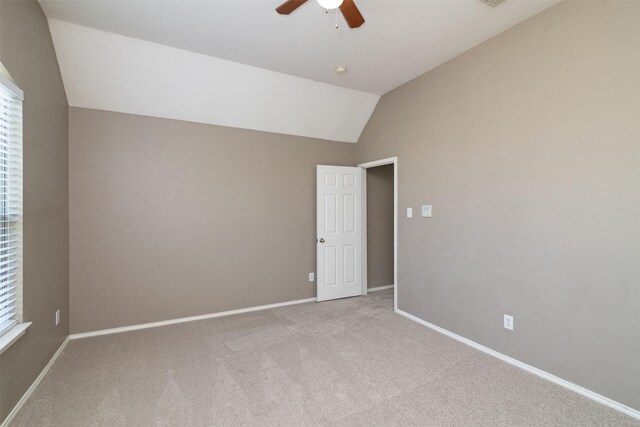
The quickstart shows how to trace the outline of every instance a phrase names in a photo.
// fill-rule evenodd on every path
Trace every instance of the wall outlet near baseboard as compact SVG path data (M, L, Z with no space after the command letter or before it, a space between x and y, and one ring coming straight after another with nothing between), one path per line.
M55 324L57 327L60 323L60 314L61 312L59 308L55 313Z
M315 280L315 274L316 273L312 272L310 273L309 274L309 282L314 282Z
M509 330L513 331L514 321L512 316L505 314L504 317L504 328Z

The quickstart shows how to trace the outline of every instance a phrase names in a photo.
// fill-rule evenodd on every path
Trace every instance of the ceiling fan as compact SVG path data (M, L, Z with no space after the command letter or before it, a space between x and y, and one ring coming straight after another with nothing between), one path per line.
M328 10L331 9L339 8L350 28L359 28L365 21L353 0L317 0L318 4L322 7ZM306 0L288 0L275 9L280 14L287 15L294 11L308 1Z

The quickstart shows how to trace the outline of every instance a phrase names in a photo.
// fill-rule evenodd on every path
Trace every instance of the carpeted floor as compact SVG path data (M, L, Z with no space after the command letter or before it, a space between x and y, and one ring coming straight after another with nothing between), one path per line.
M241 315L72 341L15 419L11 426L173 426L256 425L260 426L353 425L369 426L416 425L424 426L461 425L580 425L639 426L640 422L434 332L392 312L393 294L390 290L373 293L365 297L293 306Z

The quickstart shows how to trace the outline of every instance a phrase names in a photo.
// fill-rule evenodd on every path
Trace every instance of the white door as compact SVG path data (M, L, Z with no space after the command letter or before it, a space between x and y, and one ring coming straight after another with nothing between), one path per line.
M362 197L362 169L355 167L323 166L318 165L317 170L317 300L319 301L362 295L361 282L361 269L362 229L361 219Z

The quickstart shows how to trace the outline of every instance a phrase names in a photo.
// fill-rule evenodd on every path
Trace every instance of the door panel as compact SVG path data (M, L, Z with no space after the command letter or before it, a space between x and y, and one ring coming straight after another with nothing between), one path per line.
M354 167L317 166L317 290L318 301L361 295L361 252L362 240L361 220L362 198L362 169Z

